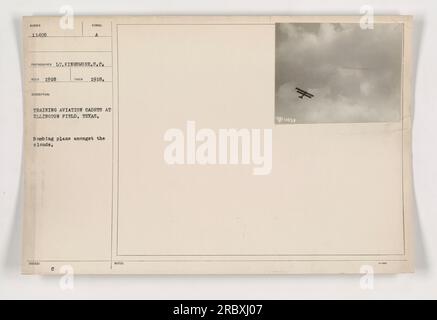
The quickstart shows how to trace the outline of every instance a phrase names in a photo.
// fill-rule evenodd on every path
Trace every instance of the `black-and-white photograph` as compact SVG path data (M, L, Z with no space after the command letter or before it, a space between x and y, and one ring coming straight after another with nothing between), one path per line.
M362 28L359 23L278 23L276 29L275 123L279 124L306 123L347 123L392 122L401 121L401 100L403 30L401 24L395 23L376 24L371 28Z

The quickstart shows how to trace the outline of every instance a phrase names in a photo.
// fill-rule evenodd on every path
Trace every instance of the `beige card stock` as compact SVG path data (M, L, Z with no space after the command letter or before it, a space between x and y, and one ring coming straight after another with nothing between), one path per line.
M411 72L411 17L375 17L374 24L357 17L41 17L23 18L25 127L25 183L22 269L25 274L58 274L67 271L88 274L287 274L308 273L413 272L412 226L410 82Z

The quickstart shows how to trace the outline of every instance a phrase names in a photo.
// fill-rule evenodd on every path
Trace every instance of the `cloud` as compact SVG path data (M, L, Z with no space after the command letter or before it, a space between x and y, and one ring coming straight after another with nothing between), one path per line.
M401 103L402 41L402 28L400 24L376 24L374 30L362 30L358 24L326 24L277 24L276 34L276 115L296 118L297 123L316 122L369 122L396 121L400 119ZM299 99L294 87L299 87L316 95L313 99Z

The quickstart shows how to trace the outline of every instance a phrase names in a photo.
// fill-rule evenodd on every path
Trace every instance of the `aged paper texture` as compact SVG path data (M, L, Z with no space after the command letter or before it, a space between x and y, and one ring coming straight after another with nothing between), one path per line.
M79 274L255 274L358 273L362 272L395 273L414 271L412 236L411 135L410 98L412 17L403 16L376 17L374 26L363 26L361 17L147 17L97 16L66 18L33 16L23 18L25 127L25 185L22 271L27 274L58 274L67 267Z

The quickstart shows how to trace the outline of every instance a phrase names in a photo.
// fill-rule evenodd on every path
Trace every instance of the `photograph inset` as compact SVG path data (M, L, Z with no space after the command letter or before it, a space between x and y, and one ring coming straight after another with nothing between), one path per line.
M403 46L403 33L402 24L396 23L375 24L373 29L364 29L357 23L278 23L276 27L276 39L275 120L276 124L299 123L347 123L390 122L401 121L401 89Z

